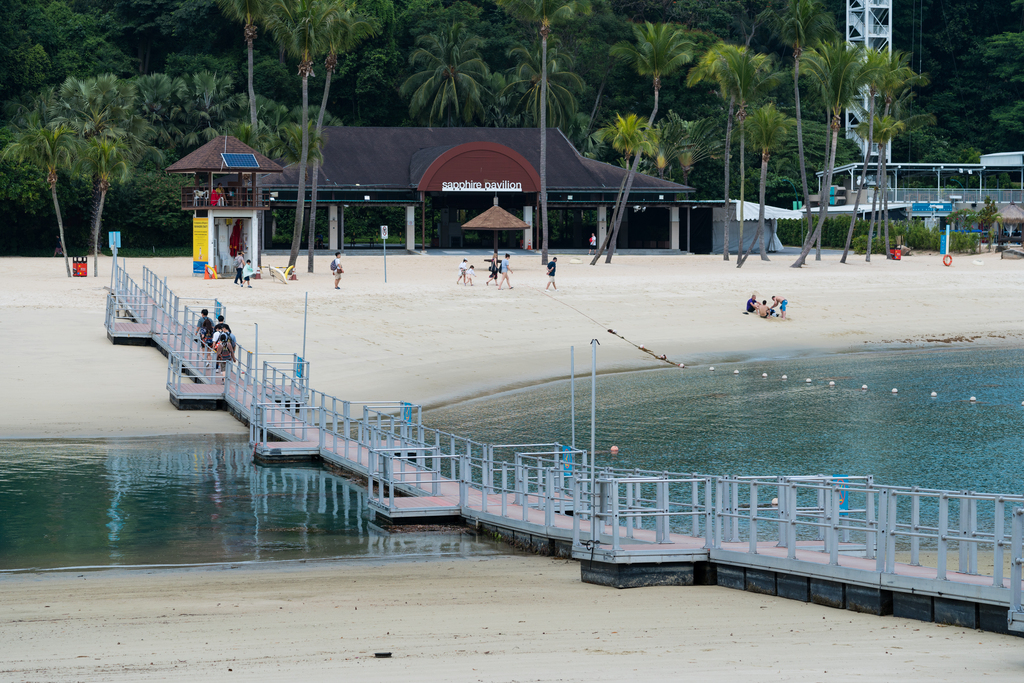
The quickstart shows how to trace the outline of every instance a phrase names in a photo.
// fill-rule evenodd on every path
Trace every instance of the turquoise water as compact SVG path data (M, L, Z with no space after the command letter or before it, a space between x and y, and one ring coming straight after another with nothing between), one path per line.
M685 472L746 475L873 474L880 483L1011 493L1024 492L1024 352L1016 348L835 355L830 357L756 361L700 367L597 376L597 464ZM569 381L562 381L425 412L424 421L433 426L490 443L571 442ZM576 380L576 445L590 448L589 358L576 367L588 375ZM621 449L616 457L608 452L613 444Z
M809 359L752 361L715 366L598 376L597 464L711 474L874 474L878 483L1013 493L1024 493L1024 352L1015 349L843 355ZM341 558L463 555L508 552L507 548L468 534L385 534L367 522L364 489L317 466L263 467L253 464L246 438L165 438L47 441L0 441L0 570L117 565L121 566ZM425 423L490 443L570 442L569 382L563 381L425 412ZM589 447L589 377L577 381L577 445ZM622 449L616 457L608 452L613 444Z
M385 534L365 521L365 490L318 467L263 467L252 464L247 439L174 438L59 441L0 441L0 570L121 565L119 566L344 558L461 555L506 552L504 548L467 534Z

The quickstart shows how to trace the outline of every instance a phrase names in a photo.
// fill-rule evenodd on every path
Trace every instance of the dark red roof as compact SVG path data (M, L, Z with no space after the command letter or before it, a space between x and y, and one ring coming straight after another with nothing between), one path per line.
M233 137L229 136L218 136L212 140L168 167L166 171L172 173L217 172L241 172L280 173L284 170L280 165ZM245 154L252 154L259 165L258 169L231 167L225 165L221 156L222 153Z
M444 153L460 145L479 141L496 143L514 150L535 168L539 170L540 152L540 136L537 128L503 128L324 127L323 161L318 186L323 189L344 187L365 190L414 190L430 165ZM586 158L579 153L558 128L548 128L547 180L549 191L567 190L617 192L626 171L620 167ZM638 173L634 181L634 190L678 193L692 191L690 187ZM261 185L288 188L297 187L298 164L286 166L281 176L261 181ZM307 188L311 180L307 172Z

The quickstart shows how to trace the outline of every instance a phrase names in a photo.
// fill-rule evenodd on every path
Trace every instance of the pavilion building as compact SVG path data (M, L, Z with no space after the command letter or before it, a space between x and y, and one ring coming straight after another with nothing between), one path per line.
M502 247L539 248L541 240L539 223L540 157L539 132L534 128L504 129L495 128L329 127L324 129L323 159L317 185L317 205L328 208L330 249L344 248L345 207L405 207L405 247L411 251L431 245L446 249L465 247L472 227L465 223L496 204L523 221L527 227L514 233L502 232ZM561 211L563 230L561 248L586 248L592 231L602 242L611 223L613 206L627 170L582 156L556 127L547 129L547 182L549 217ZM710 250L711 208L686 209L686 198L693 188L639 173L635 176L616 249L687 250L691 242L686 236L691 223L700 221ZM298 165L290 165L281 174L259 180L273 206L296 206L298 191ZM312 179L307 175L305 205L312 200ZM490 246L491 235L473 236L473 241Z

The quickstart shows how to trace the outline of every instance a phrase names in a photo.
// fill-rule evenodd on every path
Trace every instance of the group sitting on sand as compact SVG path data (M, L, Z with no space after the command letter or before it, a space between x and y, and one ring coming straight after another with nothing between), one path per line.
M772 303L769 306L767 300L757 301L757 294L755 291L746 303L746 309L743 314L748 314L755 312L760 317L766 319L774 317L786 319L787 313L788 300L780 296L771 296Z

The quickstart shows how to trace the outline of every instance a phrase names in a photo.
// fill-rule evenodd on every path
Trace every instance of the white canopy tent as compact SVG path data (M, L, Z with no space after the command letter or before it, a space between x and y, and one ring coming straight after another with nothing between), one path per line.
M802 218L803 212L765 205L765 243L767 252L778 252L783 246L777 235L777 220L781 218ZM759 246L755 241L758 221L759 203L743 202L744 227L743 232L744 250L759 251ZM721 254L723 250L725 222L725 208L714 208L713 213L713 236L712 253ZM729 234L729 253L738 253L739 245L739 228L740 202L733 199L734 220L730 221Z

